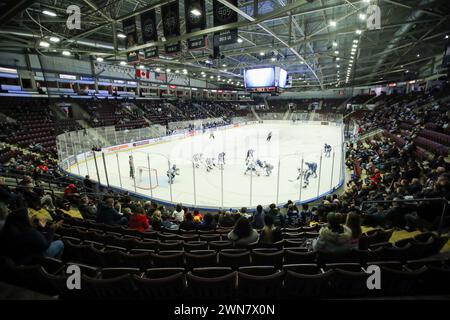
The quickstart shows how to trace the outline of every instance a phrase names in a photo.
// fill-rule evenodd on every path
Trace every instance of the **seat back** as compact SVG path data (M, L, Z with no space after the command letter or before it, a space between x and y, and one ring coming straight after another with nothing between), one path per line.
M196 276L189 272L186 277L189 295L192 299L199 300L207 300L222 301L226 299L230 300L235 297L235 291L237 271L224 276L211 278L201 277Z
M250 300L271 299L278 299L281 297L281 293L283 285L283 280L285 276L284 271L280 271L269 275L251 275L246 273L240 272L238 274L238 297L242 299Z

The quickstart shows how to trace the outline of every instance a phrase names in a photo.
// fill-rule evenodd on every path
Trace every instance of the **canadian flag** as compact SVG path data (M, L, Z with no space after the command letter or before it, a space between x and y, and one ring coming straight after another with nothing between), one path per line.
M139 78L147 78L147 80L150 76L150 72L148 70L144 70L138 69L136 71L136 76Z

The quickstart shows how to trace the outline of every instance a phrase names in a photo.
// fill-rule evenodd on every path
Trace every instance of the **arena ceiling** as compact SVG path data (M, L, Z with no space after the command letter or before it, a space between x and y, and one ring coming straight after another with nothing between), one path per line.
M15 49L36 50L41 53L59 55L66 50L82 59L94 56L116 64L126 59L125 39L118 37L122 32L122 21L156 7L158 26L159 41L133 47L140 50L156 45L160 48L165 44L182 40L182 51L174 56L167 56L160 50L160 58L147 60L144 64L152 68L186 69L192 77L206 77L210 82L219 81L217 75L237 80L242 78L244 68L257 66L278 65L286 69L292 78L293 90L306 90L353 86L370 85L429 75L439 70L438 61L444 51L444 44L450 33L449 13L450 5L448 0L246 0L239 0L237 8L224 0L219 1L238 13L238 22L213 28L213 0L206 0L207 29L186 34L183 8L184 0L180 0L180 15L181 35L168 41L162 38L163 30L159 7L175 0L76 0L12 1L0 1L0 45L2 49ZM186 39L193 35L207 35L237 27L239 39L237 43L219 47L222 58L212 59L212 40L204 50L187 50ZM66 10L69 5L78 5L81 13L81 30L69 30L66 25L67 15ZM367 24L368 6L378 5L380 16L380 25L374 29ZM61 40L44 49L39 42L52 36ZM55 16L44 14L44 10L52 12Z

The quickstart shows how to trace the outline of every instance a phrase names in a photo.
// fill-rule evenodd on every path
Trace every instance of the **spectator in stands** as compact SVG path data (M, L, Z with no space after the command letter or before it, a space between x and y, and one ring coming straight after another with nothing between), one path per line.
M229 228L234 226L235 224L235 222L232 216L231 212L227 211L228 212L224 212L219 219L219 225L224 228Z
M263 207L260 205L258 205L256 209L256 211L253 216L252 226L253 228L258 230L263 228L264 226L264 214Z
M151 216L150 221L151 227L152 225L153 230L157 231L162 229L163 226L162 221L162 216L160 211L159 210L155 210Z
M74 185L76 184L70 183L66 188L64 192L64 199L70 202L71 204L78 205L80 199L80 195L76 186Z
M25 199L27 206L36 210L40 210L41 206L41 200L38 194L33 191L34 186L31 177L25 177L19 184L16 188L16 191Z
M143 232L147 231L150 227L150 225L144 209L142 207L138 207L135 211L135 212L131 213L130 218L128 222L128 226L129 228L138 230L139 232ZM126 208L123 210L128 210L131 212L131 208Z
M204 215L203 220L197 227L198 230L207 231L214 230L216 229L216 225L214 221L213 215L210 213L208 213Z
M287 204L285 206L287 209L287 214L286 212L287 217L287 221L288 225L293 227L298 226L300 221L299 220L300 216L299 211L296 205L290 200L289 200Z
M250 222L247 218L241 217L237 222L234 228L228 235L229 240L233 241L235 246L242 246L244 247L259 240L259 236L258 232L251 227Z
M356 248L360 247L359 246L359 240L361 236L362 232L361 225L361 220L359 215L355 212L351 212L347 214L346 225L351 231L352 232L351 239L351 247Z
M7 216L9 215L10 211L6 204L2 202L0 202L0 233L3 228L5 224Z
M53 232L62 222L58 224L54 224L49 227L45 226L41 226L42 228L47 227L45 235L37 230L30 222L28 214L28 209L23 208L10 213L7 218L4 226L0 234L0 255L5 255L11 257L17 264L29 264L35 256L42 256L54 258L60 258L64 249L64 243L60 240L53 241Z
M266 215L271 215L274 221L274 223L276 226L280 226L280 227L284 225L284 218L280 211L276 206L275 204L271 204L268 209L268 212L266 212Z
M97 218L97 222L114 225L126 225L129 223L128 222L127 218L120 215L114 207L114 199L112 198L106 198L104 202L105 203L101 203L98 205Z
M0 177L0 202L1 202L7 205L12 205L17 204L17 200L19 200L19 196L17 194L13 193L11 189L6 185L6 182L4 177Z
M194 210L193 214L194 220L194 222L198 224L202 222L203 220L203 216L198 210Z
M352 237L352 231L346 226L342 224L342 215L338 213L330 212L327 216L327 226L322 227L319 232L319 237L313 241L313 246L314 250L321 252L338 253L347 251L351 249L352 245L351 241Z
M277 242L282 240L282 233L280 228L274 226L273 216L269 215L264 216L264 221L265 225L260 234L259 242L264 245L271 245Z
M80 213L84 219L90 219L95 220L96 218L97 209L94 203L90 202L90 199L86 196L85 196L80 199L80 204L78 208L80 212Z
M90 180L90 176L88 175L86 175L84 181L83 179L83 184L86 191L88 193L92 194L94 191L94 183Z
M312 218L312 213L309 209L309 205L305 203L305 204L302 205L302 209L300 213L300 218L303 224L303 225L307 225L307 224Z
M185 214L184 221L179 225L179 229L188 231L191 230L195 230L197 227L196 223L194 222L194 218L192 213L189 212Z
M176 222L180 223L183 222L185 213L182 207L181 203L180 203L178 204L177 204L175 209L172 214L172 219Z
M162 227L168 230L177 230L179 229L179 225L170 221L168 216L166 215L162 215L161 224Z

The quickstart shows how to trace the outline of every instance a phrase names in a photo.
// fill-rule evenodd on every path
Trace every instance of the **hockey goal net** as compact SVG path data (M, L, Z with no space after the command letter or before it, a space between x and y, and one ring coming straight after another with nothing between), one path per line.
M146 167L145 167L140 166L136 167L136 175L135 180L136 188L145 190L149 190L157 188L159 186L157 169L150 168Z

